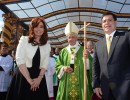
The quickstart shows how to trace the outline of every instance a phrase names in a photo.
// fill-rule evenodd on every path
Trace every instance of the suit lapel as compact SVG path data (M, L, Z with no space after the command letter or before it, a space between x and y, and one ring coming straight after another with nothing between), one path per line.
M108 62L112 54L113 53L117 43L117 42L119 38L117 30L114 35L111 43L110 52L108 58Z

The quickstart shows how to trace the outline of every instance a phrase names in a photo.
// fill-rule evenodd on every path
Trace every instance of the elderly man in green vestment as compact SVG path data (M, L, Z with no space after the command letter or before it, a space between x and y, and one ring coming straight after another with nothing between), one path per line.
M59 84L58 91L57 95L56 100L83 100L84 94L84 72L83 55L83 50L84 48L77 42L77 38L79 30L77 26L72 22L69 22L66 27L65 29L65 33L67 37L69 45L61 50L58 58L56 62L56 73L59 79ZM91 84L87 78L87 96L87 100L91 100L92 90L92 88L89 88L89 83ZM91 60L90 63L91 65Z

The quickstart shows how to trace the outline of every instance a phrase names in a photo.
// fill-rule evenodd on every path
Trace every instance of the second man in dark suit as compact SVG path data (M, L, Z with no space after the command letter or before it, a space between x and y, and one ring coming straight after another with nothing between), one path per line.
M104 100L130 100L130 59L130 32L120 32L116 31L117 20L116 16L112 13L111 13L107 12L109 13L104 14L102 18L102 27L104 31L105 35L105 37L97 42L95 48L94 58L93 63L93 85L94 91L98 96ZM110 38L109 39L109 40L106 39Z

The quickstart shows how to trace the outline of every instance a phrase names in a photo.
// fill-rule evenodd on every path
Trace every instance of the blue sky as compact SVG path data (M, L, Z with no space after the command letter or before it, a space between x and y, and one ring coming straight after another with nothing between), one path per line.
M4 12L0 10L0 30L1 32L3 25L4 27L3 19L2 15Z

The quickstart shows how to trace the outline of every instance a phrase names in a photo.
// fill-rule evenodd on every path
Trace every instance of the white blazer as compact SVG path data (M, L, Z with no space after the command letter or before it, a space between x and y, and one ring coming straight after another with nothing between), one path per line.
M20 39L19 43L17 47L16 54L16 61L18 66L22 64L23 64L27 65L25 66L29 68L32 67L32 60L37 50L38 46L32 46L31 43L28 43L28 36L22 36ZM40 69L43 68L47 69L47 67L49 63L50 50L51 50L50 44L46 43L48 44L42 45L44 46L39 46L40 50Z

